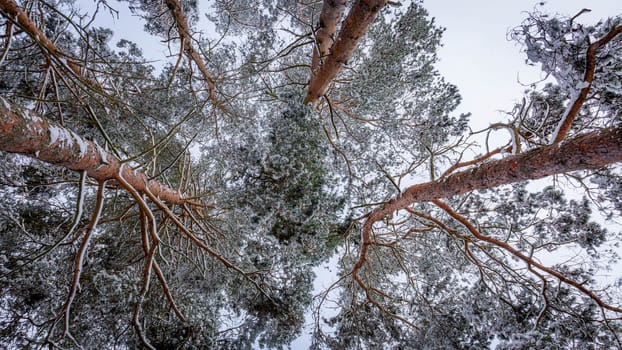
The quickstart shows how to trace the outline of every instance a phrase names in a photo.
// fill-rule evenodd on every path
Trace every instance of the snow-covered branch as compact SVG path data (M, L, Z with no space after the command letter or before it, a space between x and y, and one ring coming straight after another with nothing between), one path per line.
M165 0L166 4L169 9L176 24L182 48L187 57L196 64L204 79L209 91L209 96L212 103L217 107L221 107L221 104L216 97L215 92L214 78L208 69L205 62L198 51L194 47L192 44L193 39L189 25L180 3L178 0Z
M118 171L122 170L122 175L133 188L142 193L147 189L162 200L174 204L181 204L187 202L181 193L159 182L151 180L143 173L126 166L117 158L92 141L87 140L57 123L44 119L33 112L14 105L5 98L0 97L0 151L17 153L38 159L45 162L61 166L77 171L86 171L89 176L99 181L103 181L116 178Z
M362 240L358 261L352 271L354 277L366 262L368 247L374 243L372 237L372 229L375 223L380 221L398 211L416 203L420 203L462 194L476 190L484 189L527 180L539 179L547 176L580 170L595 169L622 161L622 125L604 130L588 133L555 145L539 148L517 155L484 163L477 167L452 174L436 181L413 185L382 206L377 208L370 213L365 222L362 229Z
M58 61L59 65L64 67L82 81L92 88L100 89L100 84L96 81L86 76L81 65L76 62L65 53L58 48L53 41L48 38L43 31L39 29L35 23L30 19L24 10L19 7L15 1L11 0L2 0L0 3L0 11L10 18L35 40L44 50L48 56Z
M603 37L589 46L586 55L586 66L583 80L579 87L577 85L578 92L574 94L573 99L564 114L552 138L554 144L561 142L567 135L576 116L586 100L594 79L596 64L596 53L599 48L605 45L622 32L622 25L620 25L615 27Z

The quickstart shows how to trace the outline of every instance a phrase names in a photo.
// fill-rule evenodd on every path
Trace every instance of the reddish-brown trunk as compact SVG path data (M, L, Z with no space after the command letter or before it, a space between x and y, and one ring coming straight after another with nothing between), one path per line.
M367 219L366 228L371 230L371 225L393 212L414 203L429 201L469 192L527 180L539 179L547 176L579 170L594 169L622 161L622 126L585 134L558 144L536 149L514 156L510 156L503 159L488 162L474 168L450 175L437 181L414 185L406 189L403 194L396 197L381 207L375 209Z
M317 48L314 48L311 69L314 75L320 67L320 60L322 60L329 54L337 28L339 21L341 18L345 9L346 0L324 0L319 22L319 27L315 35L316 36Z
M353 5L342 25L341 31L331 49L330 54L326 57L317 74L312 74L309 84L308 92L303 103L315 103L319 98L325 94L329 84L336 76L352 55L357 46L360 39L365 33L368 27L376 17L379 12L386 4L388 0L358 0Z
M156 181L149 180L145 174L134 170L129 166L124 165L115 157L91 141L86 140L75 133L56 123L45 119L29 111L14 105L0 96L0 151L22 154L49 163L61 166L77 171L86 171L89 176L97 180L116 179L120 174L136 191L143 192L147 189L162 200L172 204L181 204L186 202L181 193L166 186Z

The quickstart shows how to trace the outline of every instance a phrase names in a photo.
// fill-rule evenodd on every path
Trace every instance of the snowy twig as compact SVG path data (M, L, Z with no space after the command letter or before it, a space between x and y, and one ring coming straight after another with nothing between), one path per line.
M596 51L601 47L605 45L622 32L622 25L620 25L615 27L599 40L589 45L586 55L586 66L583 81L577 88L580 89L567 109L552 136L552 144L556 144L564 140L568 133L576 116L586 100L594 79L596 64Z
M60 313L56 317L49 330L46 339L47 343L53 335L53 332L55 327L62 318L64 321L63 332L60 338L62 339L66 336L70 335L69 329L70 323L70 315L71 307L77 293L80 288L80 280L88 247L93 233L96 228L100 218L103 207L104 199L105 180L99 183L98 187L96 203L91 220L84 230L85 231L84 236L75 257L74 266L74 271L70 291Z

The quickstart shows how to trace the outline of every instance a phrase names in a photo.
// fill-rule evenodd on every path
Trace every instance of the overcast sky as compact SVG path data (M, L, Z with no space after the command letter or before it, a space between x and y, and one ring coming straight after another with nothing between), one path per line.
M525 89L521 84L529 84L539 80L541 76L538 68L525 65L525 57L517 43L509 41L507 37L508 30L520 25L526 16L526 12L534 9L540 1L526 0L504 0L500 1L480 0L424 0L424 6L439 25L446 29L443 39L443 45L439 53L440 61L437 66L448 81L458 86L463 100L458 112L473 112L472 127L476 129L485 127L494 121L505 121L509 118L498 110L511 110L515 102L520 100ZM143 50L146 57L161 58L168 53L166 46L161 43L159 38L147 35L142 30L143 20L131 17L127 8L127 3L120 3L116 0L110 0L107 2L120 12L120 17L117 21L102 13L97 20L99 25L111 27L115 30L115 40L125 38L138 43ZM622 15L622 0L550 0L538 8L546 12L572 16L584 8L590 8L592 12L581 15L577 21L586 24L594 24L600 19ZM209 10L207 1L200 0L202 11ZM86 9L92 8L93 4L91 1L80 4ZM194 28L207 34L210 28ZM156 62L157 66L162 66L162 62ZM202 12L199 17L205 18Z
M526 11L532 11L539 1L524 0L504 1L476 0L465 1L451 0L425 0L424 6L439 25L446 28L439 56L441 60L437 66L447 80L458 86L463 99L459 112L472 112L472 128L482 128L495 121L505 121L509 118L497 110L511 110L515 101L519 101L525 88L521 84L528 84L538 81L542 77L539 68L525 65L525 57L517 43L508 41L507 34L509 30L521 24L526 16ZM594 24L600 19L622 15L622 0L594 0L590 1L570 0L551 0L538 7L541 11L553 14L557 13L572 17L584 8L592 9L590 13L583 14L576 20L581 23Z

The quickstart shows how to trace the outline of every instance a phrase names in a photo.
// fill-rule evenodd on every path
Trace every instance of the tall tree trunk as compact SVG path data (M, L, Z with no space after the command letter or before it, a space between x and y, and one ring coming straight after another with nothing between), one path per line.
M382 206L372 211L365 223L364 230L369 231L374 223L381 220L395 211L402 209L412 204L444 198L469 192L527 180L539 179L547 176L579 170L596 169L611 164L622 161L622 125L584 134L558 144L535 149L518 155L484 163L467 170L453 174L435 181L411 186L402 193Z
M309 103L316 104L317 100L325 94L329 84L336 76L352 55L357 46L360 39L365 33L368 27L374 20L379 12L386 4L388 0L358 0L353 5L342 25L341 30L327 57L321 65L317 74L312 74L309 84L308 92L303 103Z
M111 179L116 179L120 176L136 190L144 194L146 189L162 200L172 204L181 204L186 202L181 193L147 177L144 173L134 170L93 142L85 139L57 123L44 119L33 112L14 105L4 98L0 96L0 151L17 153L38 159L42 161L77 171L86 171L89 176L100 181Z
M311 67L312 74L315 75L319 69L320 63L329 53L334 41L334 36L336 32L338 24L345 10L346 0L324 0L319 22L318 30L316 31L315 36L317 45L313 52L313 55Z

